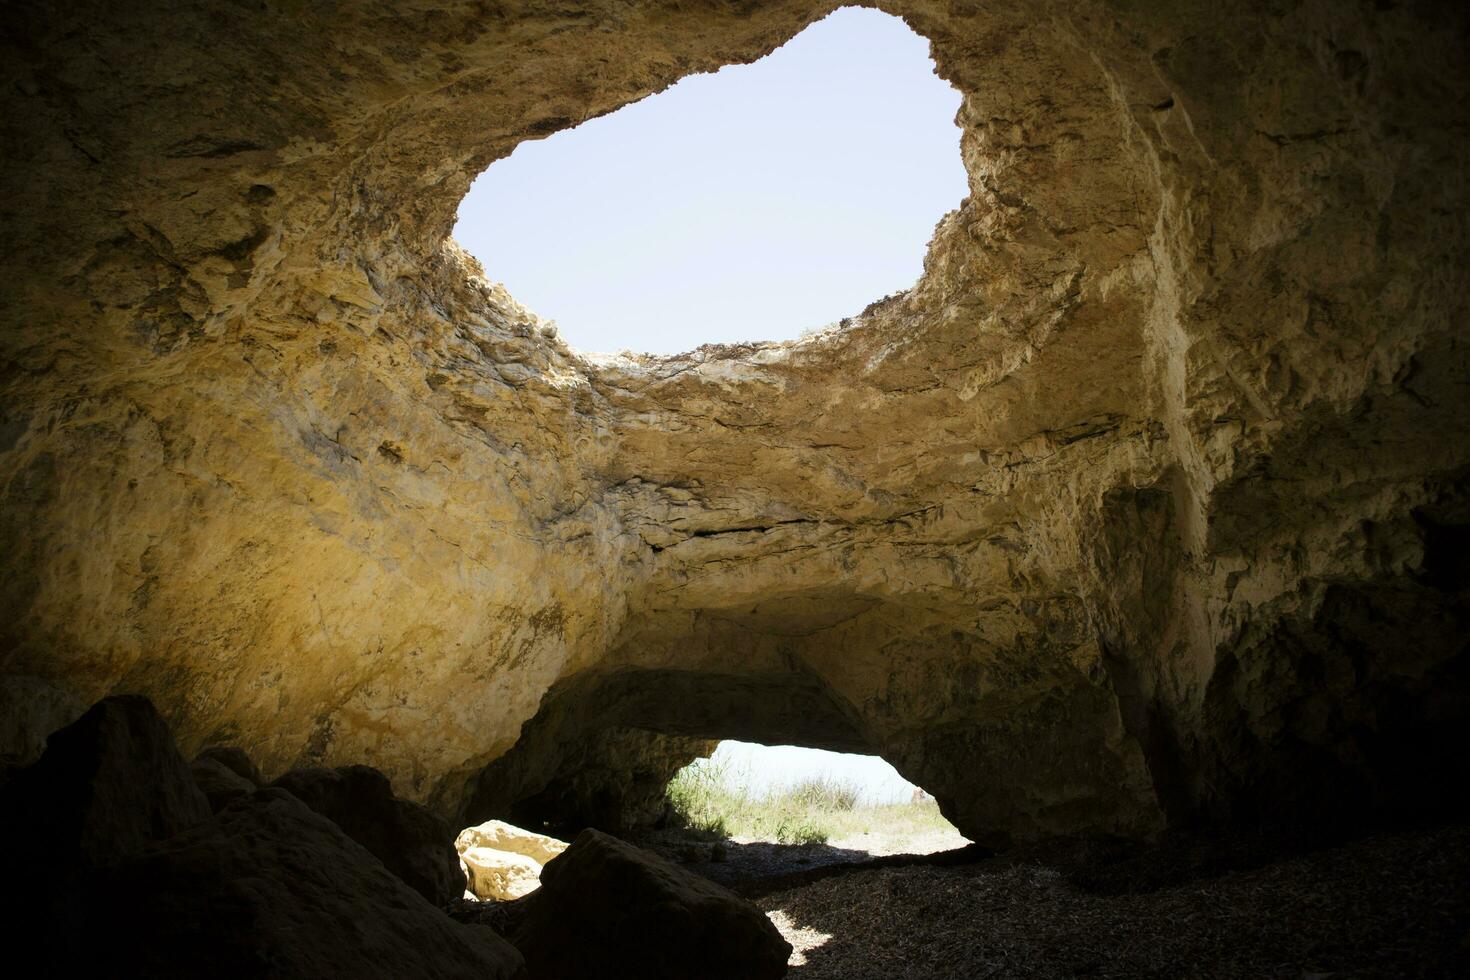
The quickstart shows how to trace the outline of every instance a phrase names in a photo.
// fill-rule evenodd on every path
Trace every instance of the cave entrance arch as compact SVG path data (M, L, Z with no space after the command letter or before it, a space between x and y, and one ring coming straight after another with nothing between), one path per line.
M860 755L881 754L851 712L816 676L797 670L729 674L705 670L625 669L584 672L556 685L543 700L539 712L524 725L517 744L482 771L471 786L463 812L464 825L498 817L524 826L570 834L588 825L615 831L662 824L670 815L666 789L672 777L691 762L710 755L724 739L763 745L789 745Z
M669 785L673 832L756 846L757 852L769 852L758 845L826 845L819 855L804 854L797 859L801 863L861 859L861 855L924 854L961 848L969 843L939 811L936 799L879 756L784 745L774 746L723 739L711 755L694 761L676 773ZM714 852L721 863L729 857L729 847Z

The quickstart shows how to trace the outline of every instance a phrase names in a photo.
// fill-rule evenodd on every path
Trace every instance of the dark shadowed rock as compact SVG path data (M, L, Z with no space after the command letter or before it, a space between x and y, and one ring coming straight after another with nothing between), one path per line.
M235 746L213 746L200 751L194 761L198 763L205 760L225 768L257 788L265 785L265 781L255 763L243 749Z
M368 766L349 766L333 769L298 769L285 774L272 785L290 792L315 811L335 822L347 835L371 852L389 869L434 904L440 906L463 895L465 881L453 843L453 833L440 818L422 806L395 797L387 777Z
M160 977L381 978L423 977L504 980L525 976L520 955L489 928L458 924L427 902L333 823L282 790L268 788L221 811L216 817L112 869L94 883L94 893L115 899L93 904L87 923L88 949L80 955L108 975Z
M791 948L764 914L738 896L663 859L596 830L588 829L561 855L544 866L541 889L506 907L506 934L525 956L532 978L598 978L634 976L648 980L760 980L785 976Z
M72 864L85 868L105 866L151 842L161 841L211 816L209 806L176 747L168 727L149 700L140 696L118 696L102 699L73 724L50 735L44 755L6 785L1 809L7 826L20 831L21 837L8 836L5 844L25 849L33 857L43 854L48 865Z
M202 754L191 763L191 772L196 783L207 799L212 810L217 813L232 802L250 795L259 787L232 768L214 758Z
M31 952L44 957L59 976L67 973L65 957L76 952L74 934L83 906L82 896L93 892L97 871L210 818L209 803L198 789L163 720L146 697L120 696L101 700L72 724L50 735L42 758L13 777L0 796L0 878L6 882L0 910L9 935L14 938L11 955L23 962Z

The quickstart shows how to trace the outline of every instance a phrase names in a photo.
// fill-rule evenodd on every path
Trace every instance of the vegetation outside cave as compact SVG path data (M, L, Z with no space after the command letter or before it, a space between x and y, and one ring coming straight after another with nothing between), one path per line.
M676 825L696 838L745 844L820 845L862 855L923 854L963 847L967 842L942 815L934 798L906 781L878 758L785 747L775 749L725 741L712 757L691 762L670 781L667 792ZM770 765L773 751L794 754L784 768Z

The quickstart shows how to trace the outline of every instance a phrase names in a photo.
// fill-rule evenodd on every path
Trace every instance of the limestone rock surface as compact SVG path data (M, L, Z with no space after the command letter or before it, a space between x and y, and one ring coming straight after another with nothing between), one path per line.
M461 852L473 847L485 847L523 855L543 864L564 851L568 846L565 841L523 829L499 820L492 820L464 830L456 837L455 846Z
M467 873L468 890L477 900L500 901L517 899L534 892L539 886L543 867L541 862L523 854L487 847L469 847L460 852L460 856Z
M502 821L494 820L462 830L454 842L473 896L482 900L508 900L523 897L538 888L542 866L568 848L566 842L519 828Z
M212 811L217 812L237 800L250 796L259 788L219 762L206 757L198 757L191 763L190 770L196 785L206 798Z
M687 75L762 56L835 7L834 0L750 4L371 1L337 4L77 1L10 10L0 41L0 212L8 261L0 299L0 757L10 766L36 758L41 737L111 691L146 692L174 726L182 748L237 744L272 778L293 768L368 764L460 826L494 816L655 812L657 780L702 740L731 737L877 752L933 795L968 837L991 843L1084 830L1146 837L1171 823L1360 820L1465 806L1470 755L1435 750L1470 737L1470 491L1470 270L1470 88L1464 4L1034 0L878 2L928 38L938 73L964 94L957 121L970 192L937 226L918 283L798 342L708 347L671 357L573 351L447 237L470 180L516 147L648 95Z
M194 758L194 764L206 762L222 767L249 784L258 788L265 784L258 768L246 752L237 746L211 746L200 751Z

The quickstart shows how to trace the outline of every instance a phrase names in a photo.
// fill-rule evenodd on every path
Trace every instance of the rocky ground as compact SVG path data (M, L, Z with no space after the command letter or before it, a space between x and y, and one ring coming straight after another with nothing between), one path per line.
M722 861L709 859L715 844L669 830L642 842L757 902L793 947L790 976L799 980L872 978L925 980L1018 977L1276 977L1297 980L1470 977L1470 824L1406 830L1337 844L1240 836L1208 839L1180 835L1153 846L1098 840L1053 841L994 857L964 841L848 841L799 847L761 841L727 840ZM917 843L909 854L895 853L896 843Z
M1312 980L1391 977L1463 977L1470 973L1470 826L1461 825L1374 837L1284 858L1269 843L1177 841L1150 850L1121 844L1063 843L961 866L922 864L852 871L755 898L793 947L790 976L799 980L826 978L937 978L1038 977L1273 977Z
M696 831L669 828L637 834L636 843L740 893L753 895L863 868L904 865L929 860L945 860L944 855L958 855L971 844L952 827L909 827L892 820L866 833L857 832L818 843L795 845L740 834L724 838Z

